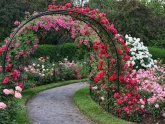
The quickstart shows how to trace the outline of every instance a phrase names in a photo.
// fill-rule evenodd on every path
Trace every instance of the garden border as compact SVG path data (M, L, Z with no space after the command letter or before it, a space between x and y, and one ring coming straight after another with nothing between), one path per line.
M79 110L91 120L97 123L98 124L110 124L110 122L113 122L113 124L134 124L136 123L126 121L116 117L109 113L108 113L100 107L97 103L92 100L89 93L89 89L87 87L82 89L81 89L77 91L76 92L74 95L74 101L75 105L79 108Z

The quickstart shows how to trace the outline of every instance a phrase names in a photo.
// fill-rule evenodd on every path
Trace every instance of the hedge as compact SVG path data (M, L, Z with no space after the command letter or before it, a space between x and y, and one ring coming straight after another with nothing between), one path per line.
M55 61L59 61L67 57L70 60L80 60L84 59L85 55L86 52L81 48L79 48L73 43L66 43L62 45L39 45L39 47L36 52L31 56L34 57L48 56ZM162 62L165 63L165 49L162 49L154 47L147 47L149 48L149 52L152 54L153 58L154 59L158 59L158 58L164 61Z
M68 58L70 60L80 60L84 59L85 53L86 53L83 49L78 47L73 43L66 43L62 45L50 45L46 44L42 45L39 45L39 47L32 56L33 57L49 56L51 60L55 61L59 61L65 59L63 58Z
M148 47L149 51L152 55L153 59L159 59L157 58L161 59L164 64L165 62L165 49L162 49L154 47Z

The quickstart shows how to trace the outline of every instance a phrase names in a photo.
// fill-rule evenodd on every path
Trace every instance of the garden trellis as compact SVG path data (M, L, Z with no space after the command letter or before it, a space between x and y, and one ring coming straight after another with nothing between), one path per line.
M94 57L90 57L91 64L90 85L91 93L95 98L99 99L99 103L105 107L107 111L115 110L114 114L120 115L120 108L126 107L128 106L124 106L131 98L131 107L128 107L130 111L124 110L126 116L133 116L133 113L137 112L141 113L141 109L138 107L137 103L140 98L140 96L137 91L138 87L138 83L134 80L132 78L130 74L132 74L132 64L128 65L127 62L130 58L129 54L130 50L127 46L122 35L118 34L118 32L115 28L113 24L110 24L109 20L107 19L105 14L100 12L97 10L92 10L88 7L84 8L80 8L72 7L69 3L64 6L49 5L48 11L37 14L28 19L24 22L13 32L8 40L6 45L1 48L2 52L1 53L3 57L2 61L2 65L4 77L2 80L3 86L7 86L11 80L14 82L18 83L19 78L21 78L21 74L18 68L14 68L14 66L10 62L14 61L15 54L13 55L12 49L17 51L17 47L15 47L16 41L15 40L16 36L24 33L20 31L25 27L25 26L34 20L41 17L46 16L60 15L69 16L74 20L79 20L85 23L94 30L99 37L101 41L95 41L91 42L89 41L90 46L89 51L94 53ZM36 42L33 47L32 51L36 49L38 42ZM29 56L23 57L24 51L21 53L21 57L25 58ZM125 96L127 96L129 100L124 100ZM17 59L21 61L20 57ZM13 57L14 59L9 59ZM93 67L93 62L95 64ZM116 108L113 106L117 106Z

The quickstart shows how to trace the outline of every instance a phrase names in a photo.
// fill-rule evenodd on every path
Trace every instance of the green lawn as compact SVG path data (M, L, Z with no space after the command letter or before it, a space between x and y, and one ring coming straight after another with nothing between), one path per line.
M18 111L16 120L16 124L30 124L30 122L27 115L26 106L26 102L34 95L42 91L56 87L62 86L74 83L79 83L77 82L85 81L84 79L82 80L78 80L62 81L58 82L45 85L39 86L34 88L28 89L24 91L23 90L22 96L23 94L23 98L22 99L18 101L18 103L22 108L22 109Z
M83 113L87 116L93 121L98 124L133 124L133 123L122 120L114 116L109 113L106 112L102 109L90 98L89 93L89 88L84 88L80 90L75 93L74 99L75 103L78 107L82 113Z

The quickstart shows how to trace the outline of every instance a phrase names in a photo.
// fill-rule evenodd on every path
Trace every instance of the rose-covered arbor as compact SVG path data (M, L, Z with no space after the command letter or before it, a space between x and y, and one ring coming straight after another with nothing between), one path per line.
M99 10L92 10L89 8L81 8L71 7L70 2L64 6L49 5L48 11L35 15L21 24L19 26L11 35L6 45L2 46L0 49L0 55L2 55L2 64L1 73L3 70L3 75L1 79L2 85L2 89L13 89L10 95L20 96L23 86L23 82L21 74L23 70L19 62L22 61L26 58L33 52L37 49L38 40L32 39L35 41L30 43L31 47L31 52L25 52L26 48L26 44L21 54L20 53L18 45L18 38L21 33L22 35L22 29L28 24L34 20L41 17L51 15L69 15L72 20L79 20L85 23L95 31L100 40L94 40L89 41L87 49L88 49L90 54L90 58L91 70L89 84L90 82L91 95L93 99L99 102L106 110L111 112L121 117L133 117L136 119L134 116L135 113L142 113L144 110L140 108L138 103L140 96L138 93L138 82L132 79L133 76L132 71L132 66L130 63L128 66L127 62L130 58L129 54L130 50L127 46L122 36L118 32L115 28L106 17L106 14L99 12ZM67 29L71 30L72 26ZM15 59L17 59L18 63L16 63ZM19 63L20 66L16 65ZM20 45L24 43L20 43Z

